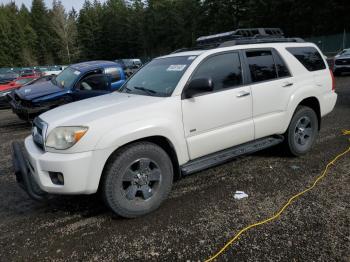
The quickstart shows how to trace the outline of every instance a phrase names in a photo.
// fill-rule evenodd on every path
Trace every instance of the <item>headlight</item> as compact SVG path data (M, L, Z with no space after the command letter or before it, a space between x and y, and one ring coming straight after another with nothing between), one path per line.
M88 129L88 127L76 126L78 127L57 127L52 130L47 137L46 142L46 147L53 148L59 150L63 150L67 149L71 147L75 144L84 136Z
M0 97L6 96L8 94L12 92L10 91L3 91L5 92L0 92Z

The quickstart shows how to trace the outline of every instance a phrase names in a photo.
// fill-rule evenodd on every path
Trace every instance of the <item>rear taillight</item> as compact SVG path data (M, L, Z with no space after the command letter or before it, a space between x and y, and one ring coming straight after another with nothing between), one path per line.
M331 69L330 71L332 82L332 91L335 91L335 78L333 73Z

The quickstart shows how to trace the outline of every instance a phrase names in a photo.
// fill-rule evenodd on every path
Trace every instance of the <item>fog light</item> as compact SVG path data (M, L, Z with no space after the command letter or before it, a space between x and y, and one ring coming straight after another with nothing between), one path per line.
M53 184L58 185L64 185L64 177L62 173L58 172L49 172L49 175Z

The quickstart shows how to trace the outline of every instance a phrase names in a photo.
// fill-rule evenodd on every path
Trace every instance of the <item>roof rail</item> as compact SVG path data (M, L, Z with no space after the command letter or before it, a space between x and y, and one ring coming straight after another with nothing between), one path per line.
M252 39L244 38L238 39L224 42L218 45L217 47L227 47L236 45L253 44L272 43L281 43L296 42L298 43L305 42L303 39L299 38L276 38L270 37L272 38L250 38Z
M264 38L268 37L281 38L285 37L283 31L279 28L247 28L245 29L237 29L233 31L218 34L206 36L199 37L196 41L196 42L198 46L203 45L205 45L217 43L221 43L226 41L245 38Z

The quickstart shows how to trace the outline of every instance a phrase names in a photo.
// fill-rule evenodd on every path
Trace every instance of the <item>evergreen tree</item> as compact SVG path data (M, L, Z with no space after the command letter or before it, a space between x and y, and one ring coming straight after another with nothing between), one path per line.
M31 25L33 29L37 36L36 43L34 50L39 64L51 64L54 62L52 57L51 48L51 33L48 13L47 9L43 0L32 0L31 17Z
M53 0L53 7L51 13L51 24L54 35L55 43L56 49L57 47L56 53L59 55L56 59L59 63L70 64L77 54L75 45L77 41L76 42L77 36L77 30L74 10L71 14L66 13L65 9L60 0Z
M38 65L38 62L35 55L35 49L37 41L37 37L35 32L31 26L31 16L30 12L24 4L23 3L18 14L19 24L20 22L20 28L22 28L23 34L23 40L22 55L23 65L29 66Z

